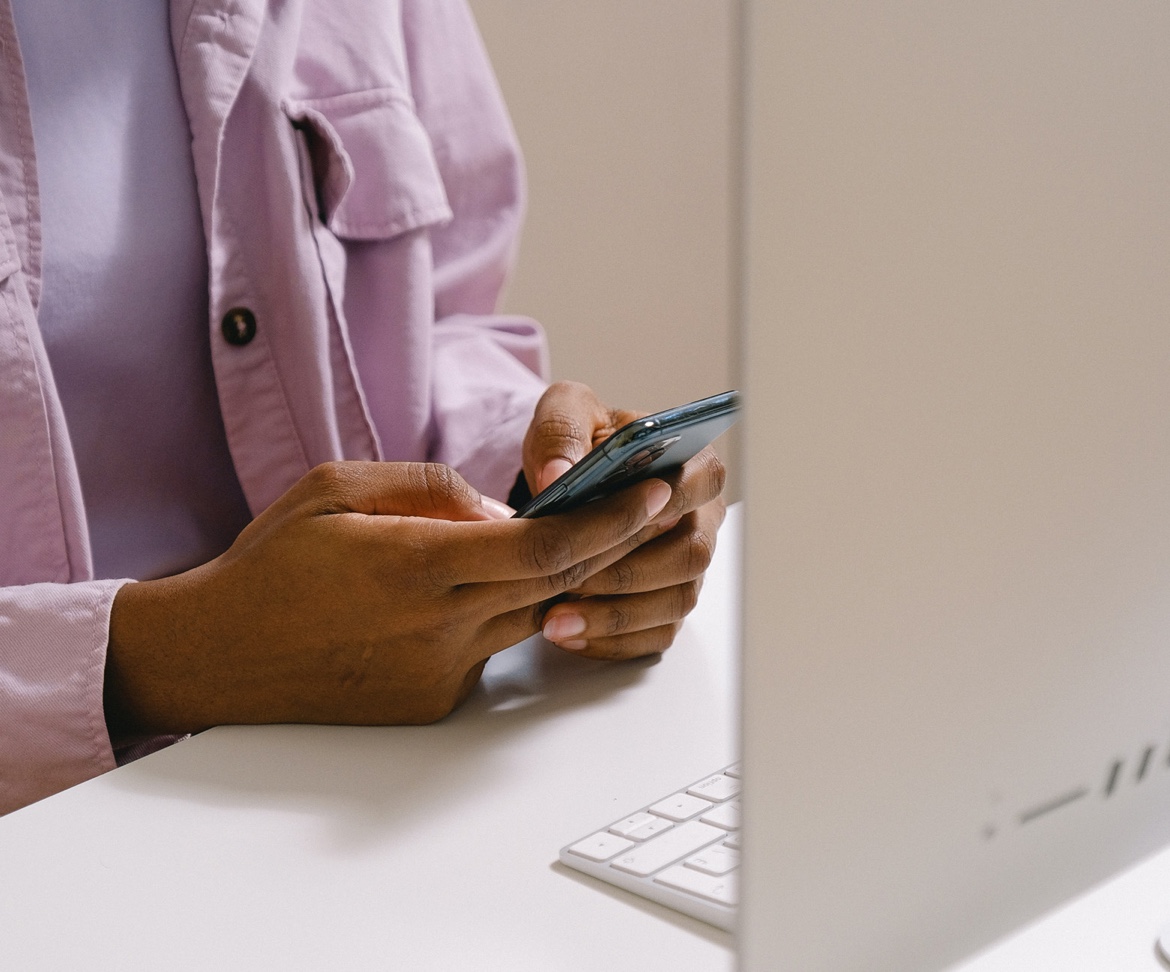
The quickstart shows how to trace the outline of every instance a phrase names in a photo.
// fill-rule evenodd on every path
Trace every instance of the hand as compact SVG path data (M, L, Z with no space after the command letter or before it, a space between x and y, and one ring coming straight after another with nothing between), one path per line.
M570 515L533 520L505 519L448 467L401 463L330 463L313 470L242 532L230 549L214 561L175 577L126 585L114 600L106 673L106 710L112 733L189 731L217 724L279 722L358 724L426 723L445 716L472 690L488 656L540 630L543 602L581 584L641 542L642 530L670 499L670 489L653 479Z
M720 495L725 481L725 469L710 447L689 460L677 473L665 477L673 489L669 503L639 535L637 547L571 590L575 598L552 606L545 615L542 631L548 640L589 657L619 659L661 652L671 645L685 615L693 608L715 548L716 535L726 512ZM645 413L607 409L587 386L563 381L550 387L538 404L524 444L524 472L534 494L555 480L592 448L622 426Z

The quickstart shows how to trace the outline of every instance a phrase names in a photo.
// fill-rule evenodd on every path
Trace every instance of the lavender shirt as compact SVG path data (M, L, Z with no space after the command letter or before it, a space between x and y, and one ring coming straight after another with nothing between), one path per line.
M504 496L520 464L520 444L545 380L546 354L540 328L529 319L496 315L493 308L512 258L523 208L522 170L515 139L464 0L169 0L169 40L188 126L206 260L205 330L223 426L235 474L252 515L262 510L315 464L337 458L446 461L488 495ZM91 476L79 429L80 473L67 419L76 423L72 396L46 350L40 316L55 313L42 261L42 216L34 133L9 0L0 0L0 812L13 809L113 767L114 757L102 714L102 686L110 604L122 581L96 579L82 487ZM131 342L121 348L126 367L150 369ZM242 314L256 325L241 332ZM173 525L187 512L162 517Z
M89 525L95 578L148 578L170 575L212 559L226 548L251 517L233 468L217 403L208 332L207 262L187 123L170 43L167 8L154 0L116 0L80 5L70 0L12 0L26 73L42 206L43 288L38 319L69 427Z

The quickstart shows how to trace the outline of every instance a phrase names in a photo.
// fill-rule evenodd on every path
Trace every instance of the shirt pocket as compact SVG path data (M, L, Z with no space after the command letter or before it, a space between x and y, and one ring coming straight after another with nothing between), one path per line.
M381 88L321 98L285 101L281 107L301 135L311 177L302 181L307 204L337 237L356 240L386 239L417 228L449 221L452 215L430 139L416 114L410 98L395 88Z

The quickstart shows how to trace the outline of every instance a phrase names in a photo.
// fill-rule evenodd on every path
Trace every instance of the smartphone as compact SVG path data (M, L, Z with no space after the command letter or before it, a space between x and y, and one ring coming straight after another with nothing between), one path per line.
M633 482L666 474L677 469L734 424L738 416L739 396L734 390L634 420L618 430L516 512L517 517L533 518L566 511L608 495Z

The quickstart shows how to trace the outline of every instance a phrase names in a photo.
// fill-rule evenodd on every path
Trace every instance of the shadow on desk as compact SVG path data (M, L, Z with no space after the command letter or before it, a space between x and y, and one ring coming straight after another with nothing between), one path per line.
M623 903L627 907L637 909L658 920L664 921L719 946L730 949L734 948L735 941L732 933L669 908L663 905L592 877L556 861L549 865L550 871L588 888L593 892L604 894Z
M216 728L112 774L111 785L142 795L229 810L234 814L295 815L309 818L299 830L330 854L364 853L371 845L415 841L420 833L455 818L466 819L467 804L507 788L521 794L532 776L540 776L547 791L546 760L566 757L566 721L575 723L571 732L588 732L578 713L604 718L605 709L640 683L659 658L610 665L572 656L535 637L491 658L480 685L462 707L442 722L423 727L237 726ZM559 731L561 738L551 750L544 738Z

